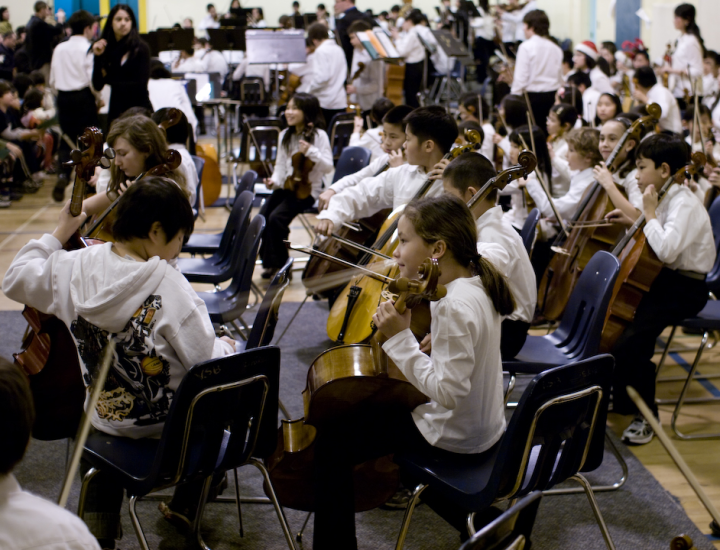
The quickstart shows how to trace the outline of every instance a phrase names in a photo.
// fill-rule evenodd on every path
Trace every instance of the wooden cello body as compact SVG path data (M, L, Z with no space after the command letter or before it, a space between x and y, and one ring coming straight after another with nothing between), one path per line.
M217 152L212 144L204 144L206 145L196 144L196 154L205 161L202 173L201 185L203 196L203 204L207 206L211 206L217 201L221 194L222 186L222 176L218 161L218 156Z

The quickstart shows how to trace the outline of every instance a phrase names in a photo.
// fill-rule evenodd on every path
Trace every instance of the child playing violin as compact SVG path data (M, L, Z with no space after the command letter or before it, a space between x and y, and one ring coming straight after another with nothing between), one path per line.
M432 304L432 357L425 356L410 329L410 310L400 315L390 301L381 304L373 318L375 325L388 339L382 347L412 385L429 397L429 401L410 412L399 406L369 406L350 420L340 417L318 430L315 451L315 494L316 510L313 549L357 549L354 518L353 465L402 450L438 448L451 453L472 454L488 452L500 441L505 428L500 351L500 316L510 314L516 306L505 278L477 252L477 235L473 216L461 200L449 195L413 201L407 205L398 223L399 244L393 254L402 277L417 278L418 267L427 258L437 259L441 272L439 283L445 285L448 295ZM455 513L453 504L439 501L431 504L443 515L454 518L453 524L463 530L463 513Z
M263 267L262 278L271 279L274 275L287 261L288 253L284 243L289 234L289 224L298 214L311 207L320 194L322 186L322 177L333 170L333 158L329 140L325 130L319 102L315 96L297 92L289 102L285 114L289 127L282 131L279 137L280 142L273 175L265 180L266 187L274 192L266 202L260 212L267 220L260 251ZM298 198L294 190L285 187L287 179L293 177L293 157L297 152L304 155L315 164L307 175L311 188L311 195L305 198Z
M664 266L637 308L633 321L625 330L616 343L612 352L616 359L613 384L614 397L613 410L622 414L636 414L635 418L623 434L623 441L637 445L649 443L654 435L652 428L638 412L624 389L629 385L634 387L657 417L658 409L655 400L656 369L652 360L656 341L664 329L698 313L706 304L708 295L705 278L715 262L716 253L710 219L703 205L688 187L673 182L660 204L657 194L667 180L688 163L688 146L679 138L658 133L643 140L638 147L636 158L638 187L642 191L643 211L647 221L643 229L647 242ZM630 225L634 221L617 208L606 217Z

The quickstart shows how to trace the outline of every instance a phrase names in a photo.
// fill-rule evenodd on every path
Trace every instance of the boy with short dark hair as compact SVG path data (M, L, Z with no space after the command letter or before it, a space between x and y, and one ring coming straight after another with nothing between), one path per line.
M319 234L329 236L344 223L361 218L368 217L385 208L396 208L409 202L431 176L433 169L441 171L432 179L441 179L443 165L439 164L445 154L449 152L458 134L457 124L444 108L436 105L415 109L405 119L405 153L408 163L388 170L374 178L365 179L357 185L344 190L333 198L327 209L319 214L316 230ZM424 196L429 197L440 195L442 191L441 182L435 181Z
M635 88L633 95L635 99L644 105L648 105L654 103L658 104L662 110L661 118L658 124L661 130L667 130L678 134L682 134L682 126L680 110L677 101L670 90L659 83L654 71L651 67L640 67L634 72L633 81Z
M347 97L344 83L348 74L348 68L343 49L333 40L329 40L328 27L316 21L307 28L307 38L314 48L312 70L311 74L305 77L310 81L304 91L317 97L329 132L331 131L332 120L335 115L346 112L347 106Z
M507 279L515 301L516 309L502 321L501 342L501 356L504 361L515 357L525 342L528 330L532 321L537 301L536 277L530 259L520 235L503 215L502 206L496 206L497 189L493 189L485 200L477 202L470 210L475 218L478 236L478 252L492 262ZM467 204L486 182L496 175L492 162L480 154L464 153L448 164L443 173L443 186L445 192L457 196Z
M706 304L709 295L704 279L714 264L716 253L710 219L703 205L688 187L673 182L659 204L658 192L688 161L688 147L679 137L657 134L648 137L639 144L636 158L638 186L643 193L643 209L647 221L643 230L649 246L664 265L661 271L638 306L633 320L617 341L612 352L616 360L614 374L614 411L623 414L636 414L635 418L623 434L623 441L638 445L648 443L652 440L654 433L627 395L625 389L627 385L634 387L657 417L658 409L655 400L656 367L652 360L656 341L664 329L698 313ZM630 225L632 221L615 210L607 216Z
M349 142L349 146L356 147L365 147L371 150L371 162L384 154L382 146L382 136L383 130L382 125L383 119L387 113L395 107L392 101L382 96L372 104L370 111L370 117L375 126L364 131L365 119L361 116L355 116L354 121L354 128ZM412 109L408 109L408 113Z

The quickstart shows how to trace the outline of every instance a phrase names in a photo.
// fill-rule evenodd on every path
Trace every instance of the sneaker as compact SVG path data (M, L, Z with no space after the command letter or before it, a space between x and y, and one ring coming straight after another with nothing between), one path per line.
M643 445L651 442L654 436L654 432L649 423L641 416L637 415L628 427L623 433L622 437L622 441L631 445Z
M188 517L190 513L187 511L183 514L173 510L164 502L160 502L158 506L159 511L160 511L165 519L177 528L187 528L191 525L192 519Z
M398 510L407 509L410 500L412 496L412 492L408 489L404 488L400 488L388 501L380 507L384 509L389 509Z

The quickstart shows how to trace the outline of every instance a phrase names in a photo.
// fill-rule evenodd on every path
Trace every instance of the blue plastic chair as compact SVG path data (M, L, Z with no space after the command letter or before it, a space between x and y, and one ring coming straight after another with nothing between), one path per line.
M433 447L429 450L396 453L394 459L405 476L418 482L407 508L395 550L402 549L414 508L422 492L430 486L433 502L450 502L467 514L466 527L470 536L475 534L474 515L487 509L495 503L522 497L534 491L543 491L571 478L582 485L609 548L614 549L611 538L597 505L592 488L581 473L596 470L602 464L607 406L614 360L611 355L601 355L579 362L552 368L535 376L525 391L500 441L487 451L479 454L457 454Z
M557 330L546 336L528 336L524 345L514 359L503 362L503 369L512 373L525 373L536 374L553 367L588 358L598 354L605 317L614 285L620 266L618 259L608 252L599 251L591 259L583 271L571 295L567 306Z
M676 381L685 379L685 383L678 399L656 399L657 404L676 404L671 421L671 425L673 430L679 438L688 440L693 439L714 439L720 437L720 433L703 433L687 434L680 431L677 426L677 421L681 409L685 403L699 403L720 401L717 397L704 397L686 398L690 384L694 381L716 378L720 375L709 375L697 374L697 370L710 334L715 331L720 330L720 301L712 298L696 316L685 320L678 325L673 327L657 368L658 373L663 365L678 326L685 328L702 331L703 335L697 352L691 368L686 377L679 377L658 378L658 382ZM716 249L716 260L706 279L707 289L716 296L720 294L720 197L713 202L708 212L710 217Z
M205 161L204 159L195 155L191 155L193 162L194 162L198 178L198 183L196 189L196 196L195 203L193 206L193 213L196 221L200 211L200 207L202 199L202 175L204 167Z
M246 310L248 305L252 282L252 277L263 231L265 226L265 218L261 215L257 215L250 223L241 241L234 252L233 271L231 275L232 280L226 288L215 292L197 292L198 296L205 302L211 321L219 325L231 323L241 337L246 338L245 332L237 326L236 321L245 324L241 316Z
M530 547L531 543L530 538L543 492L535 491L512 506L496 519L479 531L460 548L460 550L507 550Z
M152 492L192 481L205 480L203 494L192 528L201 547L206 548L199 529L213 475L251 463L260 470L279 519L289 547L294 550L292 538L282 509L277 500L268 474L261 459L271 456L277 444L277 416L280 364L280 348L264 347L201 363L191 368L182 380L174 396L160 439L118 437L99 432L89 435L84 450L84 457L92 466L83 479L78 513L82 518L88 482L100 471L110 472L120 480L128 494L131 521L142 548L148 548L135 508L138 500Z
M333 179L333 184L346 176L357 172L369 165L372 153L369 149L362 147L346 147L343 150L337 163Z
M538 208L533 208L528 215L525 221L520 234L529 257L531 255L537 235L537 230L540 217L540 212Z
M332 152L335 165L337 165L343 151L348 145L354 129L354 113L341 113L334 116L328 125L330 142Z
M216 251L209 258L178 258L178 268L186 277L191 282L219 284L231 278L233 272L233 261L237 261L236 254L240 242L247 228L252 208L253 194L245 191L238 199L234 205ZM183 252L200 253L209 250L206 247L205 234L192 235L182 250Z
M233 171L234 191L235 195L232 197L228 196L226 203L226 208L231 209L236 198L245 191L254 191L254 185L259 175L253 170L248 170L242 175L240 179L237 178L237 164L233 164L232 171Z

